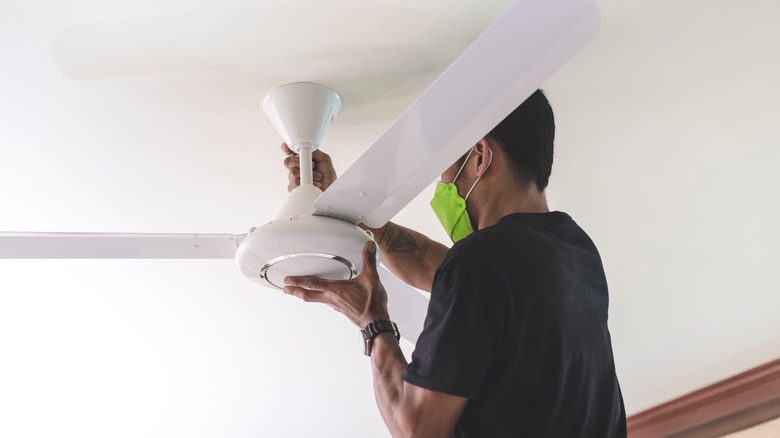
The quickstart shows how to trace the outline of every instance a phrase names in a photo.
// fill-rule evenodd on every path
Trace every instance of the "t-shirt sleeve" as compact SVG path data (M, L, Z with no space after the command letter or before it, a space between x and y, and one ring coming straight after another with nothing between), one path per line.
M450 263L439 268L434 282L426 320L412 356L412 360L403 374L403 379L409 383L431 390L468 398L477 398L498 353L502 337L505 315L504 299L501 292L467 270Z

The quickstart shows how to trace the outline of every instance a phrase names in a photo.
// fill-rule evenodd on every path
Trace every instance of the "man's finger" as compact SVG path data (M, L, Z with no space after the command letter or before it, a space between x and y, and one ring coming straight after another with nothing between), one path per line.
M312 157L313 161L318 162L325 162L330 163L331 159L329 155L325 153L318 149L312 152Z
M284 278L284 284L286 288L288 286L293 287L302 288L314 291L325 291L330 281L325 279L310 276L306 276L296 277L292 276Z
M328 302L329 293L326 290L330 281L316 277L307 276L303 277L286 277L284 280L283 292L292 295L296 296L307 302L319 302L324 303Z
M291 170L296 169L300 167L300 161L297 155L293 156L289 156L284 159L283 163L285 167ZM312 164L312 168L314 168L315 164L313 162Z
M282 150L286 155L290 156L295 154L294 151L291 150L286 143L282 143Z
M284 159L283 163L286 168L291 169L298 168L300 167L298 159L291 156L289 156Z
M282 289L285 294L296 296L306 302L326 302L326 293L319 291L315 290L311 290L299 287L291 286L286 286Z

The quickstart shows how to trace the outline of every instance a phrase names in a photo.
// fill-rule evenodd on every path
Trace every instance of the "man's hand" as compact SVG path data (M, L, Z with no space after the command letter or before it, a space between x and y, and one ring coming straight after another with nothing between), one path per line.
M370 240L363 249L362 272L352 280L330 280L314 277L289 277L285 278L284 292L298 297L308 302L322 302L348 317L355 324L361 328L378 319L389 319L387 308L387 294L379 279L376 266L376 244Z
M337 175L329 155L322 152L319 149L312 152L313 172L313 185L324 191L336 180ZM283 143L282 150L287 156L284 161L284 165L289 171L288 180L289 178L288 189L288 193L300 185L300 161L298 155L289 148L287 144Z

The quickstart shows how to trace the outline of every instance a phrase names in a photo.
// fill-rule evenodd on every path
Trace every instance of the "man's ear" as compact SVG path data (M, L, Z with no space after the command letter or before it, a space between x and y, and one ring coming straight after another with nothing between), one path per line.
M476 159L474 161L476 167L475 170L477 176L481 176L488 168L492 160L492 151L490 147L489 143L487 139L483 137L482 139L475 144L474 149L474 154L476 155Z

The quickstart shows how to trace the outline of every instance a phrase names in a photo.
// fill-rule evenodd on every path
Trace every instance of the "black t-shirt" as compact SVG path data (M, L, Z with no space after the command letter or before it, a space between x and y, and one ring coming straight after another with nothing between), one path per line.
M407 382L428 389L468 398L468 402L455 430L455 437L626 437L625 411L615 371L608 325L608 290L600 256L592 241L578 225L564 212L514 214L503 217L496 225L478 231L458 242L449 251L435 274L428 313L410 363L402 376Z

